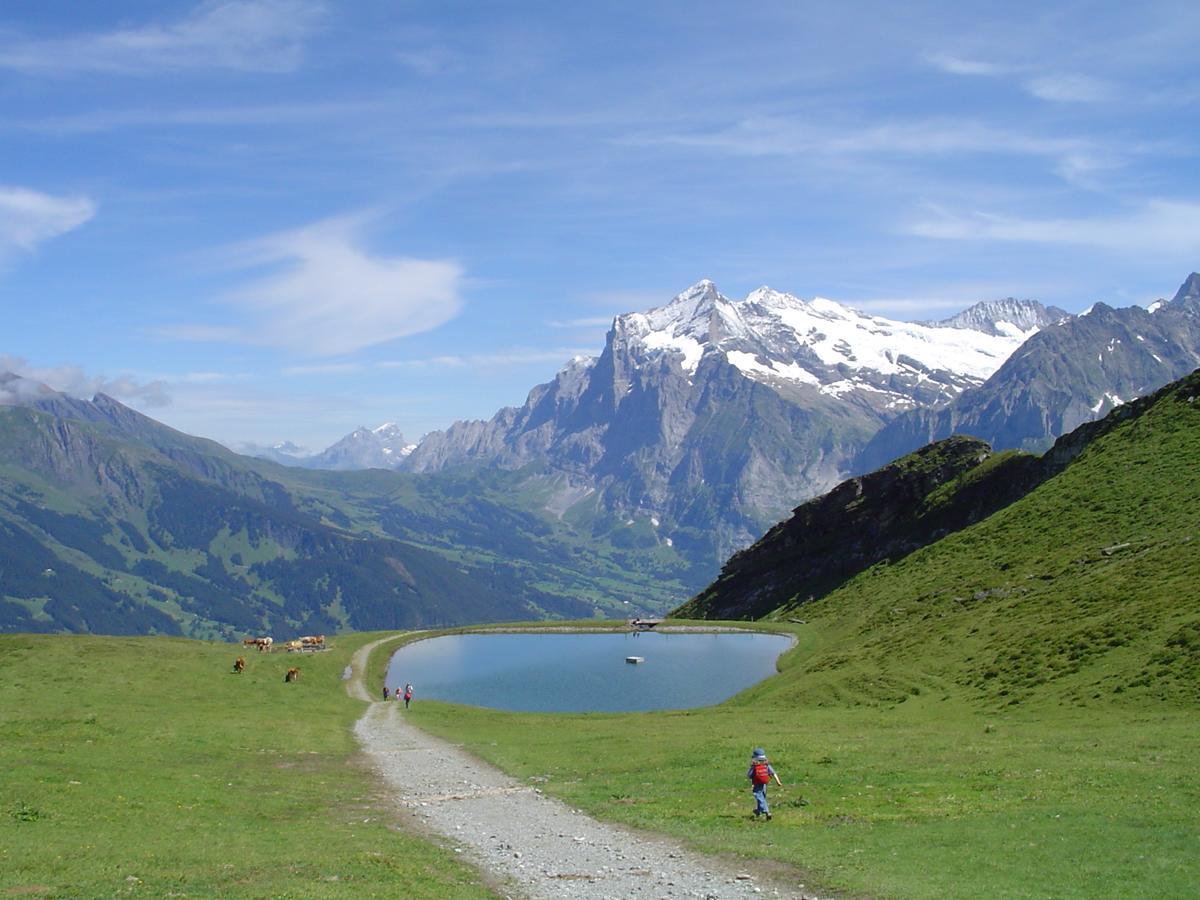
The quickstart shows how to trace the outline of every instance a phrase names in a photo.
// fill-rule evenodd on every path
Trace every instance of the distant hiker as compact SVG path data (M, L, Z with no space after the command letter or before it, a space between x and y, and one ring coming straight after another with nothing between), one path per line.
M413 685L410 683L406 683L403 696L406 709L409 707L413 694Z
M386 701L389 699L389 688L385 685L383 688L383 700Z
M754 817L764 816L768 821L772 819L767 800L767 786L772 778L782 787L781 781L767 758L763 748L755 748L753 752L747 775L752 784L752 789L756 802Z

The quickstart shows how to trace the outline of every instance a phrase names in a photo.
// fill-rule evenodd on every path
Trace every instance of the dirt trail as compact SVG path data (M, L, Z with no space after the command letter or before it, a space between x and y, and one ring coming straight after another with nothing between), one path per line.
M390 788L397 802L411 811L424 828L448 840L451 848L511 889L511 895L534 898L675 898L810 897L803 885L783 886L751 874L751 863L738 870L687 849L672 840L597 821L482 762L457 746L434 737L407 723L401 703L375 701L362 680L370 650L383 641L376 641L355 652L347 692L371 704L354 729L375 770Z

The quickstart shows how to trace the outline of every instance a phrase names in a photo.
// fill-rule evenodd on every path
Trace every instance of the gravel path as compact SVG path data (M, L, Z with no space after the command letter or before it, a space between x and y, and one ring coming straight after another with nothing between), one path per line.
M461 748L427 734L407 723L401 703L374 701L361 681L371 644L356 652L348 692L372 704L354 728L363 749L399 804L409 809L425 828L448 839L455 851L511 889L511 895L532 898L681 898L808 897L803 885L781 886L744 870L727 869L721 862L686 849L672 840L599 822L478 760Z

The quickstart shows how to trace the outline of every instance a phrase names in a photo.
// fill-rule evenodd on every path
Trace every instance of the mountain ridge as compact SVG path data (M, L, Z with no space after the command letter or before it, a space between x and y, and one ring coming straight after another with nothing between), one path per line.
M1139 397L1191 372L1200 362L1200 274L1192 273L1170 301L1158 302L1148 309L1136 306L1117 309L1097 302L1087 313L1041 329L1018 349L986 381L940 407L903 412L882 427L865 446L853 466L853 472L866 472L925 444L959 433L980 437L997 449L1014 448L1036 451L1045 450L1055 438L1129 400Z
M877 564L889 565L986 519L1031 494L1072 465L1099 440L1137 421L1162 403L1177 402L1194 408L1200 393L1199 368L1182 379L1111 411L1105 418L1085 423L1061 438L1042 456L1010 451L997 453L977 437L955 436L930 444L873 472L848 479L829 492L803 504L751 546L733 555L712 584L671 613L682 618L749 619L796 611L824 597Z
M664 537L715 563L749 541L800 500L836 483L862 445L898 410L948 399L982 380L1020 344L1027 332L1014 325L988 334L969 327L937 327L870 316L821 298L808 301L763 287L737 302L721 295L712 281L702 280L655 309L616 316L599 357L573 360L549 382L532 389L523 406L503 408L487 421L460 422L425 436L403 463L403 470L421 473L463 466L493 466L515 470L537 461L568 477L572 491L583 491L613 514L644 517L658 522ZM1058 316L1031 302L1021 307L1026 315L1048 323ZM982 306L979 310L997 315L1004 308Z

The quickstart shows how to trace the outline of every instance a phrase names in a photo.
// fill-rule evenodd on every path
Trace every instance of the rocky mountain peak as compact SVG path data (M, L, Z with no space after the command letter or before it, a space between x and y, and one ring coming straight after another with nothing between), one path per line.
M1003 299L981 301L947 319L926 323L933 327L967 329L994 335L1012 335L1026 337L1035 331L1069 318L1070 314L1058 307L1047 307L1034 300L1009 297Z
M1171 305L1176 305L1193 304L1200 305L1200 273L1193 272L1183 283L1171 301Z

